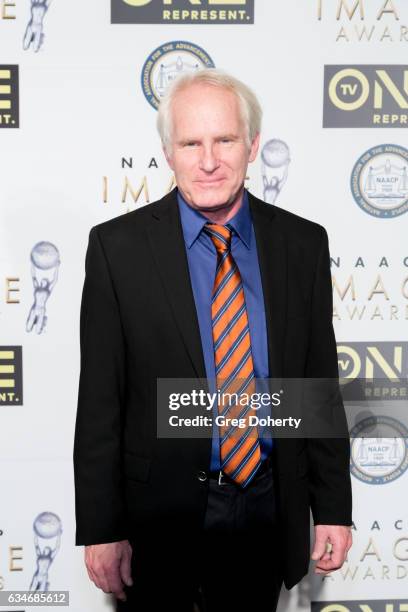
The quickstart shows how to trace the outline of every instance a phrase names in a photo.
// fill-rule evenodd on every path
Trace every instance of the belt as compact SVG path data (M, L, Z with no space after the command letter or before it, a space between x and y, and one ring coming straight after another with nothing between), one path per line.
M218 485L233 484L239 486L235 481L221 470L209 472L209 479L218 481ZM272 459L270 454L265 460L263 460L254 477L252 481L256 480L271 469L272 465Z

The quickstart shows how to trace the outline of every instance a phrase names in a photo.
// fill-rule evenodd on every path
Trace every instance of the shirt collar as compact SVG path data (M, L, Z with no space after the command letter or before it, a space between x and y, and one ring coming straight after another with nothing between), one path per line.
M177 189L177 197L184 237L187 247L190 248L199 236L203 227L208 220L204 215L189 205L184 199L179 189ZM252 225L248 197L248 192L244 188L243 202L236 214L232 217L228 223L241 240L248 250L250 249Z
M243 200L242 204L236 214L232 217L228 223L239 237L248 250L250 249L251 241L251 232L252 226L251 217L248 198L248 193L246 189L244 189Z

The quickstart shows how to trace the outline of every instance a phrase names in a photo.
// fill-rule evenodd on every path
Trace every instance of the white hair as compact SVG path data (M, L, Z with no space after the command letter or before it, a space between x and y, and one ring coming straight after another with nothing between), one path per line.
M262 110L259 102L254 92L244 83L226 72L213 68L206 68L199 70L183 74L176 78L168 87L163 98L161 99L158 112L157 123L157 128L164 148L169 151L171 147L172 129L172 105L177 94L190 86L201 83L228 90L235 94L238 100L241 113L241 118L246 128L246 139L248 148L261 129L262 115Z

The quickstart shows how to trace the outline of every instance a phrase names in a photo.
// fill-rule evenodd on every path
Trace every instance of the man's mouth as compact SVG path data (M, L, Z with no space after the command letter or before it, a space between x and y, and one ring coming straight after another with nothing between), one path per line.
M225 180L223 177L216 179L200 179L197 181L196 182L201 185L204 186L208 186L215 185L219 184Z

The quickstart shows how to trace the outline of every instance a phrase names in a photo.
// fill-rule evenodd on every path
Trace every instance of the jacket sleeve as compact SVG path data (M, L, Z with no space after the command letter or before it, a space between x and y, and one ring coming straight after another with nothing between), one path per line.
M125 365L124 346L119 307L106 258L97 228L93 227L90 232L85 264L85 279L83 287L80 316L80 340L81 362L73 457L74 461L76 524L76 545L83 545L112 542L127 538L124 516L124 506L121 473L121 449L122 411L125 383Z
M314 524L351 525L352 519L352 501L350 471L350 443L346 418L338 383L338 364L336 344L332 320L333 302L327 230L321 227L321 237L312 298L312 321L305 378L324 378L333 380L339 392L328 404L328 409L332 410L333 424L339 438L309 438L307 442L311 507L313 516Z

